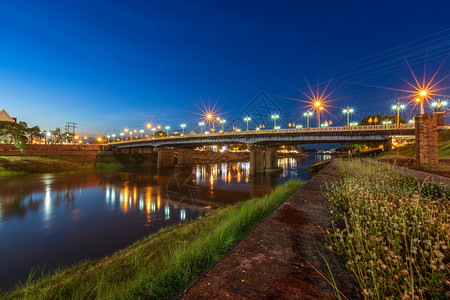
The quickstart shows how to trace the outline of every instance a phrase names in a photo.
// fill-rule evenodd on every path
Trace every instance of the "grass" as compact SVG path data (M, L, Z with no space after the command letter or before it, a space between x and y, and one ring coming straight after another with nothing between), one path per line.
M0 297L8 299L28 298L39 299L70 298L139 299L158 299L172 297L183 288L213 262L217 262L240 240L248 234L258 223L266 218L296 191L304 183L298 180L292 180L278 187L270 194L260 198L256 198L217 210L204 218L193 221L166 229L137 242L129 247L101 260L85 262L71 268L57 271L35 281L30 280Z
M421 182L410 176L397 172L390 167L381 167L354 160L342 162L341 168L343 175L342 181L330 188L328 195L337 217L342 220L342 226L337 226L330 236L334 249L348 260L347 265L357 280L366 299L442 299L450 297L450 214L450 192L444 188Z
M326 160L319 162L318 162L305 168L304 170L313 175L317 173L328 165L332 160L333 159L328 159L330 160Z
M401 146L385 152L380 156L384 157L408 158L415 158L416 153L415 148L415 142L404 146ZM438 137L438 145L439 157L450 157L450 129L439 132Z
M76 170L92 168L113 169L118 169L124 166L115 155L105 156L100 155L98 156L91 155L87 156L0 156L0 176L8 176L17 174L41 172L57 171Z

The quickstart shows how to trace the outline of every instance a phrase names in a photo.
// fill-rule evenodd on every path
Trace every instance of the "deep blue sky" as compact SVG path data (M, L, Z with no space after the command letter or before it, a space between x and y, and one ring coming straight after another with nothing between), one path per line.
M66 121L77 122L82 133L118 133L123 127L138 128L148 119L176 129L181 122L187 122L189 128L198 123L200 100L217 102L228 119L241 116L243 107L261 90L266 91L283 109L282 120L295 120L302 111L303 104L282 97L306 98L297 90L305 88L305 77L313 84L334 76L332 87L340 86L335 95L335 125L345 121L338 113L349 104L357 109L356 119L371 113L385 113L402 93L370 86L406 87L401 78L412 80L402 55L406 56L416 73L422 73L425 62L428 70L434 70L450 54L450 30L416 42L412 42L450 28L448 0L429 3L422 1L57 1L5 1L0 5L0 109L4 108L13 116L44 129L64 126ZM448 75L450 63L445 61L438 78ZM397 47L365 60L360 59Z

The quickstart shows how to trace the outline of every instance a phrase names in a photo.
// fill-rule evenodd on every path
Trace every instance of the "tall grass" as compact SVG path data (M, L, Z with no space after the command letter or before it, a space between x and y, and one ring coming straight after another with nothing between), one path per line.
M99 261L86 262L72 268L60 271L33 282L28 282L3 296L10 299L23 298L43 299L54 298L151 299L169 298L186 285L212 263L222 258L233 246L253 229L257 224L268 216L297 190L303 182L296 180L292 180L281 186L277 187L272 193L261 198L256 198L227 207L216 211L202 219L179 225L169 228L138 242L131 246Z
M347 265L356 278L366 299L425 299L450 297L450 214L450 192L444 188L421 182L412 177L399 173L388 167L381 167L354 160L343 162L341 166L343 177L341 182L331 187L328 196L338 217L344 221L330 235L334 248L348 259Z

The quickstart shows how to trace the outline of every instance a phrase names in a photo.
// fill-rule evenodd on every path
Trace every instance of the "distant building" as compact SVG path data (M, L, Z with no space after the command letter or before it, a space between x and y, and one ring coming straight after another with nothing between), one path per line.
M5 122L10 122L17 123L17 118L14 118L9 115L5 110L6 109L2 109L0 112L0 123ZM9 135L5 135L7 136L0 136L0 143L11 143L11 140Z
M17 123L17 118L14 118L9 115L5 110L6 109L2 109L0 112L0 122L12 122Z

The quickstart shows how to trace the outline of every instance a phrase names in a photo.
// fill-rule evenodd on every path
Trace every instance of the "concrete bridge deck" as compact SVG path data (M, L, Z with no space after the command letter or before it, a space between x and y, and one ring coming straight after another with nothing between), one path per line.
M120 148L151 147L193 147L215 144L244 144L274 146L278 145L297 144L324 143L341 143L364 142L378 142L382 143L389 140L393 136L415 136L415 129L413 124L405 124L398 127L391 125L382 125L343 127L303 128L299 128L272 130L253 130L249 131L213 133L208 134L192 133L182 136L174 136L146 139L139 139L132 141L115 142L111 144L115 147Z

